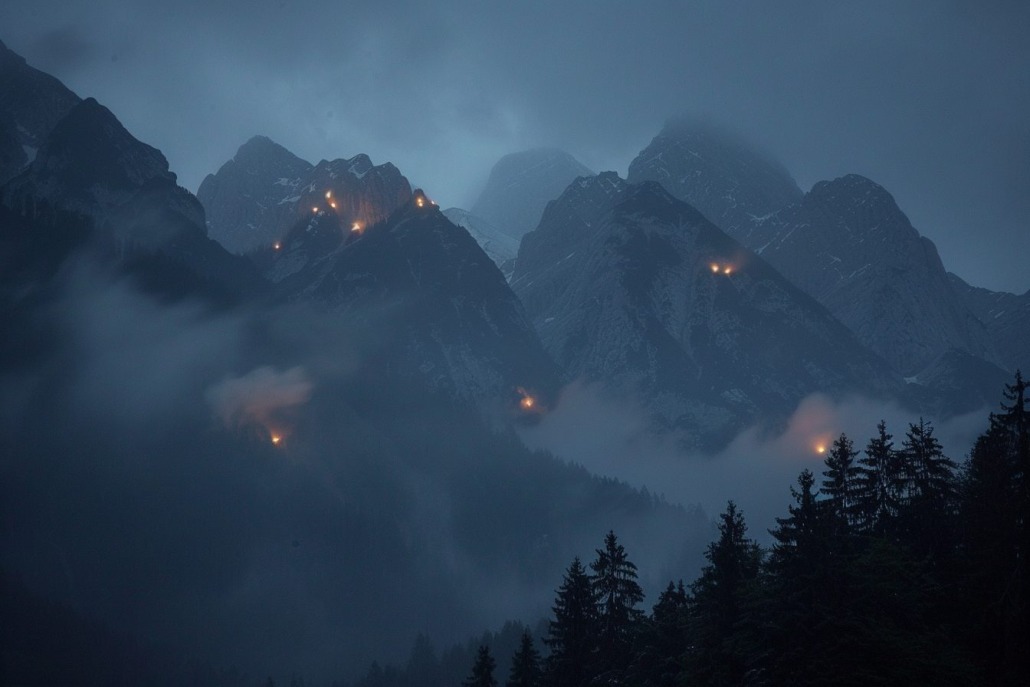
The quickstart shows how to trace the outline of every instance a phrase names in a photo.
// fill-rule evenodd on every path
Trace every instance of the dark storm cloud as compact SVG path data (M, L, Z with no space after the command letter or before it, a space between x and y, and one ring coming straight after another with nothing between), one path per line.
M1030 116L1030 45L1022 37L1030 15L1027 3L844 2L522 2L518 3L308 2L145 3L116 1L46 4L14 0L0 8L3 40L39 66L51 69L81 95L94 95L111 107L135 135L163 149L185 185L194 189L254 133L264 133L311 161L368 152L376 162L391 160L445 204L469 205L491 165L502 154L531 146L552 145L566 148L591 168L624 170L670 115L684 111L713 118L747 135L782 158L802 186L856 171L890 189L917 228L937 242L947 267L974 283L1021 292L1030 286L1022 257L1030 253Z

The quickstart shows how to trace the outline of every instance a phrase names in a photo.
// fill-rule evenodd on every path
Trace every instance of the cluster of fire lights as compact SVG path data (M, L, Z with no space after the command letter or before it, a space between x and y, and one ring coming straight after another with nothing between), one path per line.
M437 206L436 202L428 199L421 192L415 195L415 202L418 208L422 208L427 206ZM325 191L325 199L329 209L332 210L337 210L337 203L333 196L332 190ZM364 228L361 222L356 221L351 224L351 233L355 235L359 235L363 232ZM322 207L318 205L312 205L311 210L313 215L316 215L323 211ZM280 241L276 241L273 245L274 251L280 251L284 245ZM272 443L278 443L274 439Z
M718 274L731 275L734 271L733 266L728 264L721 264L713 262L709 265L711 270L714 274Z

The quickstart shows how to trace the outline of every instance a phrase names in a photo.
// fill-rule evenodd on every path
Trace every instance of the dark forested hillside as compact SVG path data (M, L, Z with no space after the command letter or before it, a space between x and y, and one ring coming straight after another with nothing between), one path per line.
M719 519L716 538L708 545L701 574L690 584L672 581L646 608L631 555L610 532L588 565L576 555L558 585L548 625L535 641L526 635L517 651L485 636L479 652L466 651L466 685L502 684L507 673L493 671L492 660L512 662L510 686L625 684L670 687L677 685L1020 685L1028 674L1028 599L1030 576L1025 563L1030 542L1030 408L1026 383L1018 373L967 459L960 465L946 455L930 423L918 419L896 438L882 421L866 444L840 434L818 471L803 469L790 493L793 502L771 531L772 546L763 550L749 532L743 512L731 501ZM359 685L391 687L412 684L410 674L374 667ZM515 666L530 664L536 670L523 670L515 680ZM417 684L447 684L428 680Z

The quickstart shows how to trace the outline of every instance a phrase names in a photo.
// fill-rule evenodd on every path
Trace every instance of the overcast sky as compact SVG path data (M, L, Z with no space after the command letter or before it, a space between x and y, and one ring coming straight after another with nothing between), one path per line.
M622 174L670 115L684 112L713 118L743 133L780 158L806 191L816 181L852 172L867 175L890 190L918 230L936 242L947 267L977 285L1023 293L1030 287L1030 13L1029 2L827 2L676 2L672 0L609 2L368 2L91 0L80 2L5 0L0 5L0 38L35 66L60 78L82 97L93 96L112 109L133 134L163 151L185 187L194 190L253 134L265 134L311 162L367 152L375 162L391 161L443 205L470 206L493 163L503 154L544 144L564 148L595 170L613 169Z

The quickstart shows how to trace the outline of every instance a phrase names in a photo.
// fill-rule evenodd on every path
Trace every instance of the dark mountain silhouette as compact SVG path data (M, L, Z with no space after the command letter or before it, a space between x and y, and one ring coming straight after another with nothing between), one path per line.
M33 161L39 148L57 123L67 115L81 99L57 79L28 65L23 58L10 50L0 41L0 109L0 185L14 177Z

